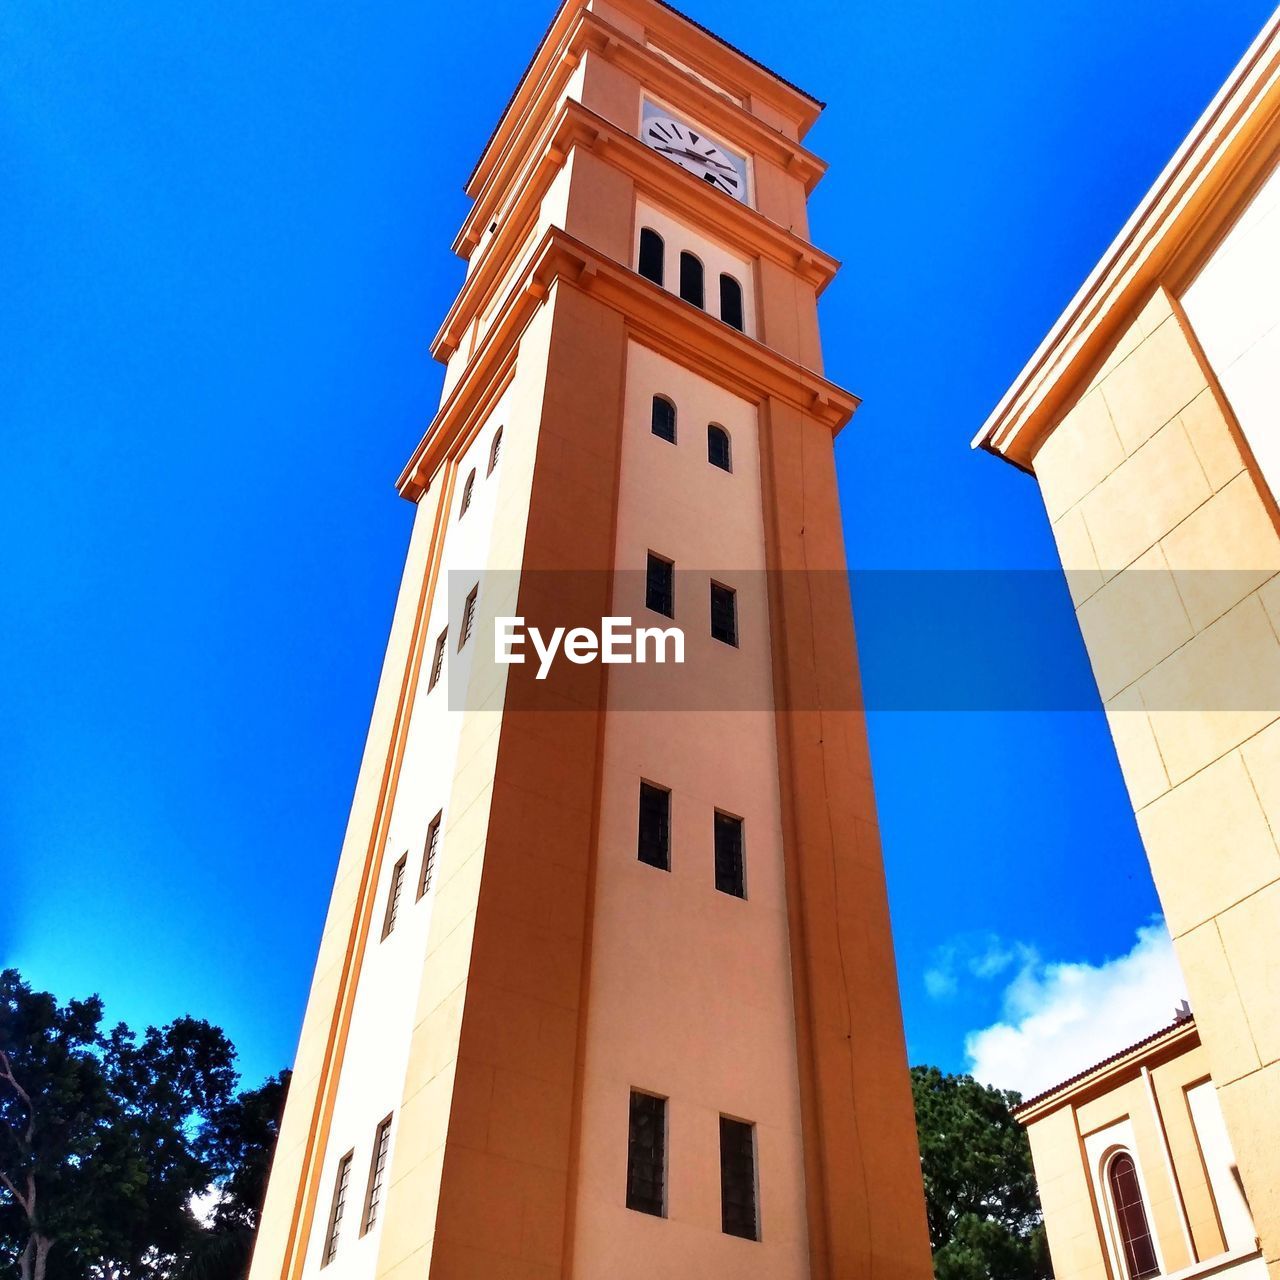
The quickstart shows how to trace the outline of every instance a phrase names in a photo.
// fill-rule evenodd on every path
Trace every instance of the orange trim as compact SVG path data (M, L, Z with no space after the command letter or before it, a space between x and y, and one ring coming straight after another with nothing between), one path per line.
M488 183L496 168L520 148L523 132L552 84L563 85L559 77L568 58L571 71L589 44L582 41L583 24L590 22L599 49L601 32L607 41L625 41L655 61L666 61L584 7L587 0L568 0L557 13L485 146L463 190L473 196ZM645 0L614 0L659 37L665 48L690 66L732 91L768 102L784 116L796 122L798 136L803 136L817 119L822 105L668 6L651 5ZM698 89L715 98L721 97L701 84ZM651 74L651 63L645 63L646 75Z
M517 113L497 155L486 154L465 190L475 202L454 242L454 251L465 258L481 237L481 229L496 218L507 194L519 181L527 156L540 150L537 144L548 117L556 110L574 72L587 52L596 53L636 77L650 93L679 98L682 108L736 149L775 163L800 180L809 195L827 170L827 165L811 151L764 123L758 116L697 81L654 50L645 47L591 11L582 10L558 45L554 63L549 61L540 80L511 111Z
M1046 1091L1032 1097L1014 1108L1013 1114L1020 1124L1027 1126L1070 1100L1078 1105L1085 1100L1084 1096L1114 1088L1120 1077L1136 1076L1138 1069L1156 1059L1164 1060L1188 1051L1200 1043L1195 1017L1186 1017L1121 1050L1093 1066Z
M543 198L577 146L597 154L607 153L610 164L633 178L637 194L748 257L766 257L797 273L821 294L840 269L840 261L747 205L727 197L667 161L630 134L571 99L564 102L541 136L519 177L515 196L493 216L500 227L465 281L431 344L432 355L445 361L455 352L471 320L483 314L537 218Z
M858 397L638 276L555 227L549 229L510 291L508 299L441 408L396 483L401 495L414 500L423 492L462 426L474 420L480 400L488 400L496 373L513 362L521 333L555 286L566 284L597 296L623 314L630 337L756 405L768 398L778 399L819 420L835 435L850 419L860 402Z
M1232 218L1260 173L1274 162L1280 128L1280 11L1272 18L1026 366L972 442L1029 469L1039 445L1088 374L1100 364L1139 302L1166 278L1172 286L1201 258L1223 222Z
M466 433L458 437L448 459L452 465L443 485L434 520L426 570L416 606L407 659L365 857L365 867L354 910L343 971L332 1013L290 1228L284 1252L283 1277L301 1277L318 1201L326 1148L365 949L368 940L392 810L394 806L406 741L427 641L426 628L442 564L445 537L457 479L457 462L483 424L477 420Z

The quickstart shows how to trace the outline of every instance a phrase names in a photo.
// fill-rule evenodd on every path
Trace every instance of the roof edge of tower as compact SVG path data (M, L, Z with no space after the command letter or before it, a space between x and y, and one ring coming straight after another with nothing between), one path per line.
M796 124L797 138L802 139L827 105L664 0L609 0L617 8L641 20L646 10L658 20L656 25L672 24L683 29L686 36L692 35L691 51L717 57L730 55L739 74L736 78L772 102ZM562 0L513 90L463 187L469 195L482 182L507 136L517 130L522 114L520 104L536 98L536 88L554 62L558 61L574 27L574 20L591 6L591 0Z

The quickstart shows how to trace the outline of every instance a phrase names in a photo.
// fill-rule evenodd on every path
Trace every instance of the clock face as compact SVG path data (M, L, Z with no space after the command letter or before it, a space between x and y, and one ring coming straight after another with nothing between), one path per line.
M743 159L724 149L695 129L657 111L647 111L643 124L642 137L646 144L721 192L745 202L747 193L746 165Z

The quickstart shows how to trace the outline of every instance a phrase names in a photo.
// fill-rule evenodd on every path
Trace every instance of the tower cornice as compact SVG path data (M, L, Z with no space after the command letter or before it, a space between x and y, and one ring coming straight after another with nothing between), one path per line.
M465 190L475 201L454 242L453 251L466 259L480 240L484 227L495 219L528 154L539 150L538 137L548 128L548 119L585 54L590 50L633 74L659 96L673 98L706 126L718 130L727 141L776 164L800 180L809 195L827 170L827 164L797 141L772 128L742 106L700 82L654 50L644 46L590 10L580 10L566 33L557 57L550 61L540 79L508 108L509 123L502 136L494 136Z
M520 338L534 314L563 285L595 295L623 315L629 337L755 404L774 398L823 423L834 435L850 420L860 401L854 394L725 324L601 254L554 226L548 230L512 287L503 307L432 421L396 483L401 495L415 502L458 440L466 437L511 372Z
M839 260L765 217L753 208L726 197L670 163L632 135L606 121L575 100L565 100L536 155L529 162L515 201L503 211L499 228L480 263L470 273L430 345L433 356L446 361L458 347L470 318L483 310L533 225L544 195L574 149L580 147L608 157L609 162L633 179L638 194L665 207L748 257L762 256L800 274L820 295L841 267Z
M612 40L620 50L623 42L649 55L646 70L655 60L674 70L662 57L632 39L585 6L587 0L565 0L556 14L497 123L464 187L474 198L504 156L509 154L550 83L558 84L557 94L589 46L604 51ZM714 79L767 103L794 124L797 138L802 138L820 115L824 104L661 0L618 0L618 7L659 36L680 57ZM585 32L594 32L594 39L584 39ZM690 78L683 77L680 84L687 85Z

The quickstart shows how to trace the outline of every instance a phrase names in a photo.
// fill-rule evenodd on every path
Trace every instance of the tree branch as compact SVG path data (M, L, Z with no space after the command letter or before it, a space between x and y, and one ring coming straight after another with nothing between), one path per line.
M10 1058L6 1051L0 1049L0 1078L6 1081L18 1096L26 1110L28 1121L23 1137L24 1143L29 1147L34 1137L35 1111L31 1098L24 1088L20 1085L13 1072Z
M0 1181L10 1191L28 1219L32 1217L32 1206L28 1198L22 1195L4 1170L0 1169ZM28 1181L30 1186L30 1178Z

